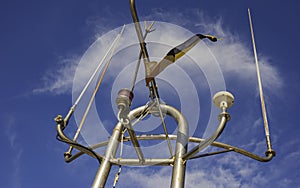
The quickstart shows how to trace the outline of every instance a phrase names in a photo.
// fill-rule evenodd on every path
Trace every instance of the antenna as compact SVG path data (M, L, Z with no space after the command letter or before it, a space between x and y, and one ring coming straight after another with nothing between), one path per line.
M260 95L262 112L267 143L267 150L264 157L258 155L235 146L216 141L225 129L226 125L230 119L230 115L228 109L232 107L235 101L233 94L218 88L212 99L212 103L220 110L219 115L215 114L211 117L218 119L217 128L208 138L202 138L189 135L189 125L187 119L182 112L171 105L162 103L159 94L159 90L155 80L158 75L193 48L197 48L197 44L203 40L208 40L215 43L219 39L211 35L196 34L182 42L170 50L159 62L151 61L147 50L146 41L147 35L151 32L159 30L159 28L151 29L155 22L151 22L148 27L146 22L144 22L144 34L137 15L135 4L135 0L130 0L130 8L132 17L134 24L132 27L136 32L140 49L136 53L138 56L137 63L133 71L133 80L127 80L131 76L130 72L126 72L127 77L124 77L125 82L129 83L130 89L117 87L119 91L115 101L117 106L116 118L114 118L117 122L108 139L104 138L105 140L88 146L81 144L77 141L79 134L83 134L82 128L94 103L96 94L114 56L114 52L119 41L123 36L125 25L114 39L111 44L98 65L75 101L75 102L64 119L60 114L55 118L57 134L57 139L69 145L68 151L64 153L64 158L66 162L71 162L82 155L86 154L98 160L100 166L92 184L92 188L104 188L112 167L117 165L119 168L112 187L116 187L123 166L149 166L153 165L162 166L167 166L172 168L172 176L170 184L172 188L183 188L185 184L185 174L188 160L192 160L214 155L230 152L234 152L261 162L269 162L275 155L275 151L272 150L269 130L261 80L257 57L250 11L248 10L257 75ZM145 77L146 85L149 90L149 97L146 103L133 108L132 105L136 83L141 61L143 61L145 69ZM66 129L69 124L69 120L75 111L77 105L86 94L86 91L92 89L92 95L82 114L82 118L74 135L73 139L69 137L69 131L66 135ZM142 134L136 130L135 124L141 124L145 118L150 115L159 120L159 133L147 132ZM154 141L165 141L163 149L158 151L168 156L158 157L151 153L147 155L141 141L149 142ZM131 147L130 154L122 151L127 141ZM102 73L99 78L96 87L91 89L92 83L97 75ZM218 149L213 152L203 152L209 145ZM171 124L175 128L174 133L167 131ZM97 148L102 148L105 150L104 154L99 152ZM176 121L168 121L164 119L169 117ZM126 57L120 60L126 61L128 53L124 53ZM126 36L120 43L126 42ZM195 147L188 149L189 144ZM100 46L106 50L108 46ZM132 34L131 29L127 30ZM123 66L123 64L118 64L118 66ZM73 148L77 150L75 154ZM192 94L188 93L188 97ZM102 64L107 61L105 65Z
M267 154L271 153L275 155L274 149L273 151L272 148L270 137L269 128L268 122L267 115L267 113L264 98L262 83L261 79L259 66L257 54L255 42L254 33L251 16L250 9L249 7L248 9L248 15L250 26L252 41L254 55L256 67L257 76L259 91L260 98L261 104L263 121L265 132L266 140L268 149L266 153Z

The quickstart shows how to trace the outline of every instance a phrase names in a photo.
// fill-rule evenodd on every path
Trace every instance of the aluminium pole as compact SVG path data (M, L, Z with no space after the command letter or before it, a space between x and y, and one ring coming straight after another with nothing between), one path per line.
M112 165L110 161L113 157L114 158L119 145L119 139L121 135L123 127L123 125L119 122L114 129L111 137L108 144L105 154L104 159L103 159L95 177L94 181L92 185L92 188L104 188L105 184L107 179Z
M182 188L184 187L185 177L186 165L186 161L183 160L183 156L186 154L187 150L189 136L188 133L189 130L187 121L183 114L181 114L178 110L173 107L166 105L161 105L162 109L165 109L169 115L171 115L177 121L178 127L177 137L176 142L175 155L174 164L172 172L171 188Z

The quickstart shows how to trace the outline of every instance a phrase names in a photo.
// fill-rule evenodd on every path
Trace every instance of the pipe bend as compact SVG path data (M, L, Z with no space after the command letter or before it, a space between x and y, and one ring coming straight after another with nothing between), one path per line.
M129 0L130 2L130 8L132 16L134 22L139 22L139 20L137 16L136 6L135 5L135 0Z
M200 151L202 150L213 143L220 135L224 129L228 119L225 115L220 118L220 122L218 127L217 129L212 136L206 139L201 143L201 142L187 153L184 155L183 159L186 160L187 160L192 157Z
M64 125L60 123L58 123L56 127L58 135L56 136L60 138L60 141L64 142L84 153L85 153L97 159L100 164L103 158L103 157L99 155L91 149L80 144L76 142L75 142L67 136L65 135L63 131ZM65 161L67 162L71 162L72 160L72 155L70 154L65 154Z

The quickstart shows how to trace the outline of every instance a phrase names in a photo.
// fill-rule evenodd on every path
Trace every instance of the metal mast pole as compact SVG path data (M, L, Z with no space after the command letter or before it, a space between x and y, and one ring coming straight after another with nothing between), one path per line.
M94 188L104 188L105 184L107 179L112 165L110 161L112 159L111 158L115 157L116 152L118 148L119 144L120 137L122 134L123 125L120 123L118 123L114 129L111 137L108 144L105 154L104 160L101 161L101 164L96 175L93 183L91 187Z

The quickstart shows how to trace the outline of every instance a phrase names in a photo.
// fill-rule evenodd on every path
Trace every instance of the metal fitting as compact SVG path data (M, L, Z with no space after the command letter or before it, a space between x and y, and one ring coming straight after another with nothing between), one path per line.
M276 154L276 152L274 150L270 149L266 151L265 154L267 157L271 155L271 156L275 156Z
M131 90L127 89L121 89L118 93L118 97L116 98L116 102L119 110L118 115L118 120L123 124L128 124L128 115L130 111L130 108L133 97L133 94Z
M131 103L134 96L131 90L124 88L126 89L121 89L118 93L118 97L116 98L116 102L118 106L118 109L129 107L131 106Z
M227 122L228 121L231 119L231 118L229 113L225 111L224 111L220 113L218 117L218 120L221 121L222 117L225 117Z

